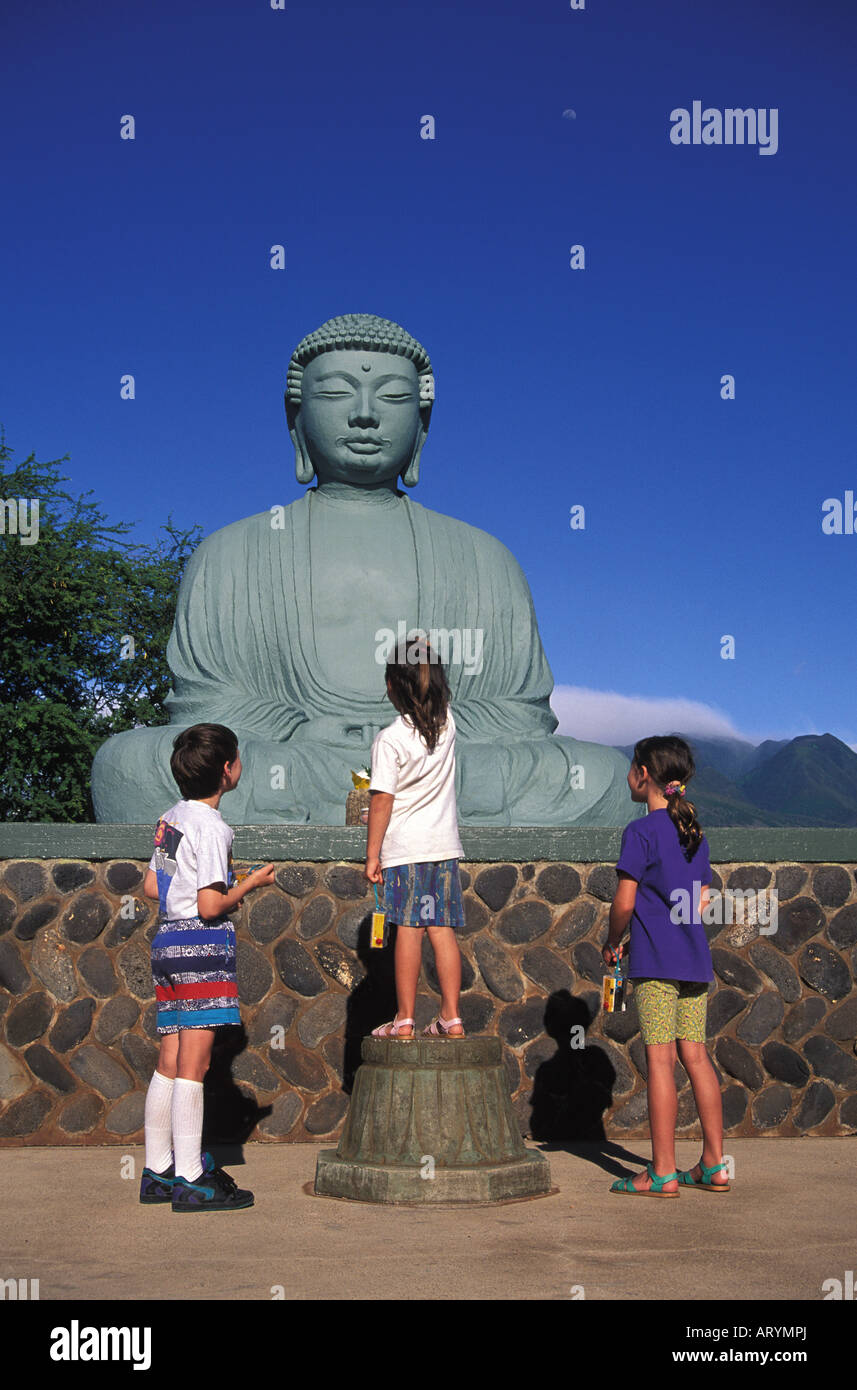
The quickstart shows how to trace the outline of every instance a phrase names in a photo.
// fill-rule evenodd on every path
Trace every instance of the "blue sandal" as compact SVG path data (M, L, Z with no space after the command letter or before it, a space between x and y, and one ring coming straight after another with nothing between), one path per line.
M651 1163L647 1165L646 1172L652 1183L651 1189L640 1191L633 1186L633 1177L619 1179L611 1185L610 1192L623 1195L648 1196L662 1198L675 1198L679 1197L679 1192L664 1192L663 1188L665 1184L679 1177L678 1173L674 1172L668 1175L658 1175L654 1173L653 1166Z
M689 1170L679 1172L678 1178L679 1184L697 1189L719 1194L728 1192L732 1189L729 1183L714 1185L711 1180L713 1174L727 1168L726 1162L722 1161L715 1165L709 1167L700 1161L699 1166L701 1170L701 1180L695 1180Z

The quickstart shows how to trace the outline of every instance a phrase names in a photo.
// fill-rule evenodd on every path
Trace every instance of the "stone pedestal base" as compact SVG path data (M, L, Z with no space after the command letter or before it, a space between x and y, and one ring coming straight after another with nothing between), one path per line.
M333 1149L319 1153L314 1189L318 1195L341 1197L359 1201L402 1205L443 1205L493 1203L544 1195L550 1190L550 1171L546 1158L539 1153L530 1153L523 1159L502 1166L435 1169L433 1177L411 1167L358 1164L342 1159Z
M548 1159L524 1146L510 1103L500 1038L489 1037L468 1039L363 1039L362 1058L339 1148L321 1152L317 1162L315 1193L361 1201L407 1205L463 1204L505 1201L547 1194L551 1187Z

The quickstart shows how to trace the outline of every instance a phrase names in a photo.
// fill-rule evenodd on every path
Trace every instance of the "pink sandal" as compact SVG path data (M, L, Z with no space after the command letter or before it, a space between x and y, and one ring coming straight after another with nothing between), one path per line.
M463 1038L465 1035L464 1031L460 1034L451 1034L449 1030L456 1025L461 1025L463 1031L463 1026L462 1019L458 1017L448 1020L443 1019L442 1015L438 1015L434 1021L422 1031L424 1036L446 1036L456 1038Z
M402 1036L413 1038L414 1018L409 1018L400 1020L396 1018L389 1023L381 1025L377 1028L372 1030L373 1037L382 1039L400 1036L401 1030L409 1027L412 1033Z

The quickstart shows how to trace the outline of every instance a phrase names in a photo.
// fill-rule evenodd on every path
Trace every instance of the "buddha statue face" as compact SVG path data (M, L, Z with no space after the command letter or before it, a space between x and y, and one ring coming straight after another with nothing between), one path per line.
M393 487L401 474L407 486L414 486L418 475L418 459L428 428L428 411L421 409L418 372L412 360L394 353L357 349L340 349L322 352L307 364L302 376L300 406L287 406L290 431L296 449L298 479L308 483L315 472L321 486L331 481L366 488Z

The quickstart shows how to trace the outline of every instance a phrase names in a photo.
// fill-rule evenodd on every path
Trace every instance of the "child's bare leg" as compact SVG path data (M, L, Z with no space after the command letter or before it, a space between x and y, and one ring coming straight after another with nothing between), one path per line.
M646 1045L648 1088L647 1094L653 1154L652 1164L655 1174L662 1176L676 1171L675 1158L675 1129L677 1110L677 1097L674 1074L676 1047L674 1042ZM634 1180L634 1186L644 1191L652 1185L645 1173ZM676 1179L664 1185L664 1191L670 1192L679 1190Z
M453 928L449 926L429 926L427 930L434 954L439 983L441 988L441 1015L446 1021L458 1017L461 982L461 959L458 945ZM464 1031L462 1025L458 1024L449 1030L451 1036L460 1036Z
M705 1044L680 1038L677 1044L679 1057L689 1077L703 1133L703 1149L702 1160L709 1168L722 1161L722 1102L720 1086ZM728 1181L728 1175L722 1170L712 1176L712 1185L725 1185ZM701 1170L698 1164L690 1171L695 1180L701 1180Z
M208 1069L214 1040L214 1029L200 1028L196 1029L181 1029L178 1035L177 1077L201 1083Z
M421 964L422 941L424 928L398 926L395 947L395 976L397 999L397 1018L414 1018L417 986ZM412 1035L414 1030L410 1027L402 1036Z
M158 1061L155 1069L163 1076L169 1079L174 1079L177 1074L177 1064L179 1044L179 1033L162 1035Z

